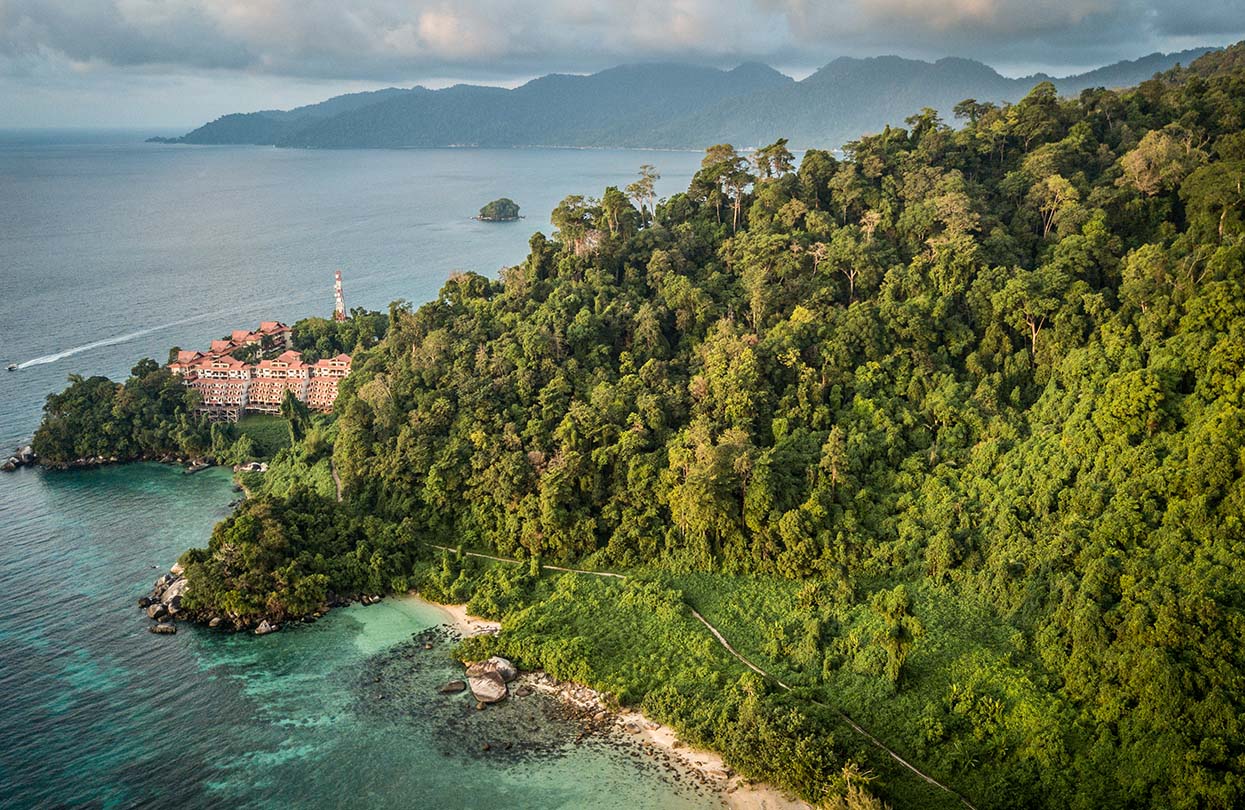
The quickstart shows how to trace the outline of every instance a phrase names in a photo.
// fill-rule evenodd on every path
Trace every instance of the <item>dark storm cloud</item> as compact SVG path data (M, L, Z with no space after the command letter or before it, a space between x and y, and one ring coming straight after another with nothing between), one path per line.
M31 71L34 64L60 61L80 73L102 70L228 71L298 78L399 81L431 74L501 78L555 71L591 70L624 61L670 58L724 64L752 58L792 67L814 67L837 55L893 53L925 57L952 54L980 58L994 64L1088 65L1198 44L1189 38L1221 42L1241 35L1245 25L1245 0L979 0L747 0L733 4L719 0L552 0L537 3L508 0L219 0L0 0L0 70Z

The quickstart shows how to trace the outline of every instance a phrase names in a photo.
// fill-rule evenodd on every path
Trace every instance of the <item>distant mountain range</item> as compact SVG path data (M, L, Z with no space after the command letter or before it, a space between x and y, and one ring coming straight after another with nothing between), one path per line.
M696 148L723 141L744 149L787 136L793 147L832 148L889 124L898 125L923 107L934 107L948 120L953 106L965 98L997 102L1016 101L1040 81L1052 81L1063 95L1073 95L1088 87L1130 87L1178 64L1186 64L1215 48L1200 48L1169 54L1158 53L1060 79L1041 74L1007 79L985 64L963 58L944 58L932 63L893 56L837 59L799 82L762 63L746 63L728 71L682 64L629 64L586 76L551 74L511 89L461 84L437 91L419 87L350 94L295 109L228 114L181 137L152 141L193 144L252 144L302 148L516 147L533 146Z

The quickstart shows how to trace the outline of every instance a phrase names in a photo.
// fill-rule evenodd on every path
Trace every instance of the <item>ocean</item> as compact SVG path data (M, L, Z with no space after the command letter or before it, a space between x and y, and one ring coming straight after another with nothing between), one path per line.
M183 626L175 637L154 636L134 602L186 547L203 545L235 496L226 470L186 476L174 468L146 464L62 473L25 468L0 480L0 739L0 807L314 807L701 808L721 804L632 748L595 737L576 745L577 725L548 701L526 699L477 713L466 696L442 697L434 687L458 672L436 630L442 612L408 597L333 611L322 621L265 637L221 635ZM237 328L331 312L333 272L342 269L348 306L384 309L392 300L429 301L453 270L491 274L524 258L528 239L562 197L629 183L642 162L658 166L663 196L684 189L701 156L692 153L609 150L492 150L306 151L253 147L194 147L142 144L143 133L8 133L0 133L0 365L19 364L18 372L0 372L0 453L30 439L46 395L64 387L68 374L122 376L141 357L164 359L170 346L198 347ZM478 223L469 219L482 204L501 195L516 199L527 218L515 223Z

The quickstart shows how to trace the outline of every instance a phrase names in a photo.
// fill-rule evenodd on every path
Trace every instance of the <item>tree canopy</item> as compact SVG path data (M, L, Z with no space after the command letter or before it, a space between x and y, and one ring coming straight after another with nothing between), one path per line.
M513 200L504 197L492 201L484 205L479 211L477 218L483 221L506 221L515 220L520 217L520 208Z

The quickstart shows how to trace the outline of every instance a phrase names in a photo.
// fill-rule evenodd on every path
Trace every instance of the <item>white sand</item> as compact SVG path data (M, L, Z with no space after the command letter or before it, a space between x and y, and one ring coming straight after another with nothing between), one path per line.
M733 773L718 754L680 744L673 729L651 721L638 712L628 711L618 714L618 722L626 728L639 728L636 739L668 752L688 769L700 771L722 793L727 806L741 810L808 810L811 806L799 800L789 798L776 788L762 783L750 783Z
M440 609L448 615L450 619L449 623L466 637L483 634L494 634L500 630L500 623L469 615L464 604L455 604L447 605L431 602L421 597L421 600Z

